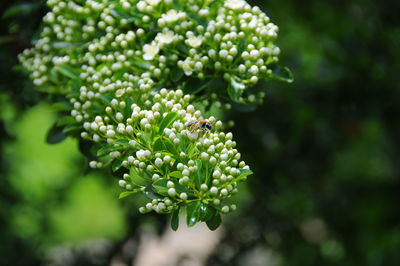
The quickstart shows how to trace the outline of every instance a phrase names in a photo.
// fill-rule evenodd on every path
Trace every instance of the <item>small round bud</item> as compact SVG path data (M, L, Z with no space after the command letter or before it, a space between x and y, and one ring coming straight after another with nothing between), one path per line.
M226 213L230 212L229 211L229 206L223 206L221 210L221 212Z
M168 195L171 196L175 196L176 195L176 191L175 188L169 188L168 191Z
M187 193L183 193L185 192L181 193L180 193L179 197L183 200L187 200L188 196Z
M210 189L210 193L213 194L217 194L218 192L218 188L216 187L211 187Z

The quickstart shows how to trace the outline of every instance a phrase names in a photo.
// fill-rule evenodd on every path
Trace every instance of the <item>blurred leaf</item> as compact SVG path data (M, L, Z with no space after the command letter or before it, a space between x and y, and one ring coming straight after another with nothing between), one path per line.
M201 203L200 201L196 201L196 202L189 203L186 208L186 221L188 226L191 227L195 225L196 223L200 221L201 207Z
M186 78L185 84L183 88L185 93L185 94L189 94L194 95L200 92L206 88L204 80L200 80L196 78L192 78L188 77L190 78Z
M181 80L184 74L183 70L179 68L173 68L170 73L171 80L174 82L177 82Z
M245 84L242 83L235 80L235 77L231 76L230 80L230 84L228 87L228 94L231 100L235 101L236 102L242 95L245 89Z
M176 231L178 229L179 225L179 214L180 208L179 206L172 212L171 219L171 226L172 230Z
M57 123L56 121L57 126L64 126L69 124L73 124L77 122L76 121L73 117L68 115L65 115L61 117L57 120Z
M116 158L118 159L115 159L112 165L112 171L114 172L118 171L121 167L123 163L123 160Z
M69 124L64 127L63 130L64 133L69 133L71 136L71 134L80 132L82 129L82 125L78 123L75 122L74 124Z
M286 67L283 67L279 65L275 64L270 66L272 71L271 77L277 80L283 81L288 83L292 83L294 80L292 72Z
M14 36L0 36L0 44L10 43L16 41L16 37Z
M25 15L33 13L41 4L40 2L35 2L33 3L23 3L15 5L9 8L3 13L2 17L3 19L7 19L17 15Z
M72 105L68 102L57 102L52 105L51 106L52 110L57 111L68 111L72 110ZM68 117L70 117L69 115Z
M254 173L250 170L246 169L241 169L239 170L240 172L239 176L235 178L236 180L240 180L249 175L253 174Z
M125 11L122 7L118 5L119 6L116 6L113 10L112 8L111 13L115 18L124 19L128 19L126 20L132 19L132 16L125 12Z
M47 143L52 144L56 144L63 141L67 137L67 133L66 135L63 130L65 128L62 126L58 126L56 122L52 127L47 133L46 140Z
M58 72L67 77L71 79L79 80L80 79L79 75L77 71L71 67L67 65L63 65L59 66L55 66L54 69Z
M211 219L206 221L206 223L209 229L213 231L217 229L220 226L221 222L221 217L219 213L218 213L214 215Z
M142 189L133 189L135 190L122 192L119 195L119 199L121 199L127 197L131 195L142 191Z

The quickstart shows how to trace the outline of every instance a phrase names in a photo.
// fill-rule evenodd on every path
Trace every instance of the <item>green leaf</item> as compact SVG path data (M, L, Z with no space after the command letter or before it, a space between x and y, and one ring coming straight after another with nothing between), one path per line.
M67 125L76 124L76 120L72 116L66 115L61 117L57 120L56 125L59 126L63 126Z
M149 62L144 61L140 60L135 60L134 59L133 64L142 69L146 70L150 69L151 65L151 63Z
M188 13L188 16L193 20L197 22L196 24L201 25L205 26L204 25L206 24L204 20L199 16L194 13Z
M179 179L183 177L182 173L180 172L182 171L176 171L169 173L170 178L171 177L174 177Z
M77 132L81 131L82 127L82 126L83 125L76 123L67 125L63 128L63 132L67 134L68 133L73 132Z
M158 180L152 184L152 186L155 192L164 196L166 196L168 195L168 191L167 182L170 180L166 179L160 179Z
M286 67L283 67L279 65L275 64L271 66L272 73L271 76L274 79L282 81L289 83L292 83L294 80L292 72Z
M203 203L202 204L200 210L201 213L200 216L201 221L208 221L212 219L217 213L217 211L214 207L207 205Z
M164 138L164 144L168 152L169 152L174 155L174 156L179 157L179 154L177 150L175 145L169 140L171 139Z
M129 140L115 140L114 143L119 144L123 146L127 147L131 146L129 144Z
M116 158L112 164L112 171L114 172L118 171L121 167L123 163L123 160L117 159Z
M236 180L240 180L249 175L253 174L254 173L250 170L246 169L241 169L239 170L240 172L239 176L235 178Z
M186 220L187 226L191 227L195 225L196 223L200 221L201 207L201 202L199 201L195 201L197 202L193 202L187 205L186 210Z
M136 167L131 167L130 170L130 177L131 181L134 185L141 186L145 186L149 185L150 181L145 178L144 176L137 172L138 171L134 168Z
M97 156L101 156L107 154L108 154L113 151L115 151L121 149L121 147L120 146L110 145L105 145L101 147L97 152Z
M187 78L186 82L183 84L185 84L184 89L185 94L190 94L192 95L197 94L207 88L212 81L212 80L209 79L205 80L200 80L197 78Z
M176 231L178 229L179 225L179 215L180 207L178 207L172 212L171 219L171 226L172 230Z
M52 105L51 104L51 109L55 111L68 111L72 110L72 105L68 102L57 102ZM69 115L68 117L70 117ZM75 120L74 118L73 120Z
M119 6L118 5L115 9L111 10L111 14L116 18L121 19L130 19L132 18L129 14L125 12L123 8Z
M201 185L202 184L204 183L206 178L204 170L202 166L202 161L199 159L197 159L195 163L196 163L197 169L195 178L195 182L198 187L199 189Z
M159 134L162 135L165 128L166 128L177 118L178 114L175 112L170 112L163 118L160 124L159 130Z
M161 138L159 137L158 136L155 140L153 145L154 151L160 151L165 150L164 144Z
M4 12L2 16L3 19L7 19L17 15L27 15L33 13L37 8L41 6L41 3L37 2L38 3L25 3L19 4L12 6L5 11Z
M46 141L47 143L52 144L56 144L64 140L67 136L67 134L63 131L64 127L62 126L58 126L57 123L52 126L52 128L47 132Z
M159 195L154 192L151 184L148 184L145 188L143 192L146 197L150 199L159 199L161 195Z
M101 95L97 98L101 100L106 104L109 104L111 102L111 98L108 96L103 94L99 94Z
M58 72L67 77L71 79L79 80L80 78L78 73L71 67L67 65L62 65L60 66L55 66L54 69Z
M219 213L217 213L217 214L213 216L210 220L206 221L206 223L209 229L213 231L217 229L220 226L221 222L221 217Z
M136 193L142 191L142 189L133 189L135 190L122 192L119 195L119 199L121 199Z
M181 80L184 74L183 70L179 68L174 68L170 73L171 80L174 82L177 82Z
M236 81L234 77L232 75L230 79L230 84L228 87L228 94L231 100L235 101L235 102L239 100L239 99L242 95L244 91L246 86L243 83Z

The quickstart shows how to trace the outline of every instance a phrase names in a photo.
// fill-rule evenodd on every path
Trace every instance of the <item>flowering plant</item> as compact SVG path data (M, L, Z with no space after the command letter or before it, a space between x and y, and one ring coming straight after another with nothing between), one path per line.
M94 158L89 164L93 169L110 165L113 171L120 175L119 185L125 189L120 198L142 191L150 201L138 210L143 212L172 213L171 226L177 230L179 209L185 207L188 227L204 220L213 231L221 222L220 214L235 210L237 206L225 204L225 200L237 192L238 183L244 180L252 173L240 157L231 133L223 133L223 123L212 116L207 118L192 105L199 102L206 107L228 102L254 105L262 102L263 92L255 94L253 86L260 79L278 79L290 82L292 78L290 72L277 64L280 50L274 43L278 29L258 7L252 7L242 0L213 1L209 0L159 0L79 1L47 0L50 10L44 18L45 26L34 47L21 53L20 59L39 89L49 94L57 107L64 114L51 131L49 137L50 142L62 140L65 134L78 135L83 143L91 143L85 153ZM209 129L201 126L202 119L211 125Z

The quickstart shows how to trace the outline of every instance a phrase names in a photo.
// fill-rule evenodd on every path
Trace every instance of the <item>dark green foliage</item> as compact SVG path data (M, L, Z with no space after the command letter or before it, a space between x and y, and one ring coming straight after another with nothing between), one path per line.
M269 83L265 105L254 112L234 114L230 117L235 120L234 134L243 157L252 167L254 174L249 180L249 191L235 217L224 219L224 234L221 245L215 249L215 254L208 260L207 265L247 265L243 260L258 248L271 250L281 258L281 265L395 266L400 265L400 216L397 204L400 200L400 179L397 161L399 157L400 115L400 87L398 79L400 57L399 46L400 35L399 2L394 0L384 1L283 1L253 1L262 7L280 27L278 44L283 52L280 61L291 68L296 80L293 84ZM20 74L11 70L17 62L15 55L26 47L43 13L40 9L26 17L21 13L20 19L6 18L1 37L0 61L2 72L1 91L8 94L16 106L24 107L37 101L38 95L31 89L29 79L22 79ZM20 201L6 178L7 158L1 155L1 176L0 249L2 265L32 265L43 264L43 258L34 245L18 238L7 222L13 205ZM206 209L199 201L189 208L190 225L204 219L211 231L222 223L219 214L212 216L213 209ZM139 217L130 217L132 236L144 219ZM147 179L131 172L130 177L141 185L146 184ZM172 215L171 226L175 231L178 227L178 208ZM155 198L152 186L145 188L146 197ZM153 222L161 229L167 221L158 219ZM5 1L0 5L3 10L16 1ZM0 148L11 138L2 136ZM158 139L160 150L166 149L162 140ZM171 73L172 77L177 78L183 73ZM1 123L1 133L8 133ZM177 178L176 173L170 172L170 176ZM121 254L116 247L115 254ZM222 251L233 250L231 254Z
M400 85L398 78L400 57L399 46L400 34L399 1L276 1L252 1L262 7L280 27L278 43L283 52L280 60L291 69L295 77L295 82L291 84L276 83L266 91L266 103L254 112L239 114L235 111L230 118L235 121L234 134L244 158L253 166L254 177L248 179L251 198L247 199L247 206L238 210L242 213L228 224L223 244L235 250L235 255L227 259L222 257L223 249L218 249L206 265L244 265L241 259L260 247L272 250L281 257L281 265L289 266L310 265L338 265L343 266L364 265L373 266L400 265L400 215L397 202L400 202L400 175L398 169L400 125L398 119L400 112L398 101L400 94Z

